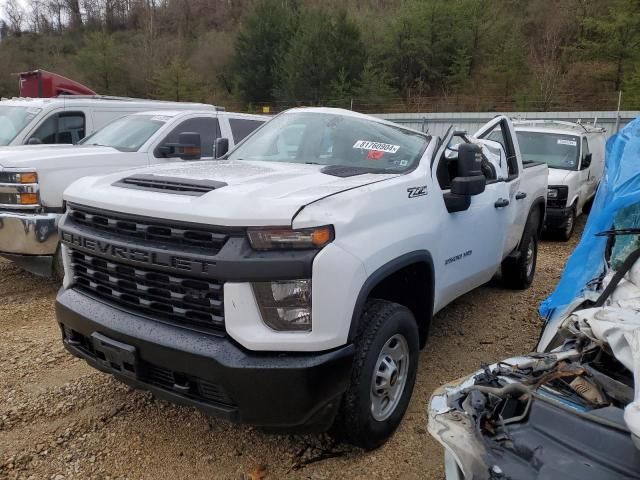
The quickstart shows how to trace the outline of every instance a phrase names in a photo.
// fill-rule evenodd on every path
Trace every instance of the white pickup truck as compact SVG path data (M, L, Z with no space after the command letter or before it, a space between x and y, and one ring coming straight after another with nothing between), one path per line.
M91 365L127 383L174 402L193 405L210 414L270 428L290 430L327 430L330 426L347 441L371 450L384 442L401 421L413 390L420 348L425 345L432 316L452 300L490 280L502 266L502 278L509 288L527 288L534 277L538 237L544 217L548 170L545 164L523 165L512 123L504 116L495 118L473 137L451 129L444 138L436 138L375 118L339 109L292 109L272 119L221 160L159 167L79 180L65 191L68 210L60 225L66 279L55 303L65 348ZM502 143L481 139L497 131Z
M106 96L87 96L76 95L48 98L16 98L0 100L0 147L27 145L52 144L74 144L118 118L137 112L155 110L224 110L221 108L206 104L173 102Z
M63 274L58 245L57 224L64 211L63 192L74 181L84 176L102 174L160 163L174 162L178 159L191 160L207 158L223 155L229 147L237 143L266 121L268 117L209 110L204 111L190 110L166 110L133 114L119 119L81 141L79 145L34 145L0 149L0 255L13 261L27 270L40 275Z
M606 129L584 124L549 120L514 121L516 132L524 161L544 161L549 168L547 203L546 230L565 241L569 240L573 232L576 219L593 198L603 174L606 137Z

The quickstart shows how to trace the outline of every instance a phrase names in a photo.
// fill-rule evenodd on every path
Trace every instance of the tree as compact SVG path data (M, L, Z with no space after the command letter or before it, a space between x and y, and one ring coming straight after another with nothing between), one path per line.
M160 99L176 101L191 101L198 100L198 82L194 73L179 56L175 56L170 63L156 75L155 81L157 86L156 95Z
M233 64L238 93L244 100L252 102L267 102L273 100L278 81L278 67L288 48L297 22L297 16L294 8L287 8L286 3L280 0L259 0L251 14L247 18L235 42L235 58Z
M607 15L589 17L584 21L585 35L581 42L581 46L585 56L600 58L612 62L613 66L612 79L614 91L620 90L624 80L625 70L628 65L640 57L640 0L610 0Z
M4 7L4 12L7 20L10 33L16 36L20 36L22 32L25 18L25 12L16 0L7 0Z
M310 9L301 14L298 28L282 61L280 72L280 85L278 89L278 96L285 100L296 100L308 103L317 104L337 96L344 98L345 94L352 93L355 86L359 84L367 57L367 53L357 25L349 18L344 10L332 15L326 11L318 9Z
M95 32L88 35L85 39L85 45L78 53L77 58L77 62L79 69L95 89L101 93L107 94L114 93L119 93L125 88L123 78L125 74L122 67L121 56L121 51L118 47L112 34L101 32Z
M383 58L387 71L395 73L394 86L406 97L413 95L433 95L444 91L457 51L466 48L469 41L466 34L469 30L465 28L465 16L461 15L460 2L443 0L424 1L414 0L406 2L395 20L390 23L385 44L383 48Z

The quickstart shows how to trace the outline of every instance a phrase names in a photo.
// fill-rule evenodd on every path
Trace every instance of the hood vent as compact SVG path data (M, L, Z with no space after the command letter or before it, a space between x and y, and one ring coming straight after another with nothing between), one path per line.
M166 193L195 196L201 196L212 191L228 185L223 182L212 180L189 180L177 177L166 177L150 174L141 174L124 178L113 184L118 187Z
M372 173L389 173L383 171L380 169L357 166L339 165L331 165L325 167L320 170L321 173L328 175L344 178Z

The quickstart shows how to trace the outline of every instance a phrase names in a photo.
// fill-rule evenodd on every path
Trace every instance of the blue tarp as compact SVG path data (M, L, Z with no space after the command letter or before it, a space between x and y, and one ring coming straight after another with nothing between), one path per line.
M595 237L596 233L612 228L616 218L629 207L640 202L640 117L625 126L618 134L610 138L606 146L606 157L605 172L594 201L582 238L568 261L560 281L551 296L541 303L539 311L541 316L548 320L562 316L567 306L583 292L588 282L600 275L604 269L604 259L607 237ZM626 221L624 227L634 226L639 227L635 214L632 226ZM622 225L616 225L617 229Z

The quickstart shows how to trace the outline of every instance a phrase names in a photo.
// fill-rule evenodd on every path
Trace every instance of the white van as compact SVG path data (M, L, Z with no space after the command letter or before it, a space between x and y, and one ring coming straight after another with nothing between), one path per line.
M50 98L16 98L0 100L0 147L22 145L53 144L75 144L83 138L100 129L109 123L123 116L142 111L159 110L224 110L221 108L206 104L134 99L122 97L102 96L61 96Z
M549 168L546 220L545 229L566 242L571 236L575 226L575 220L594 196L603 173L606 136L606 129L580 123L546 120L514 121L519 145L525 162L545 162Z

